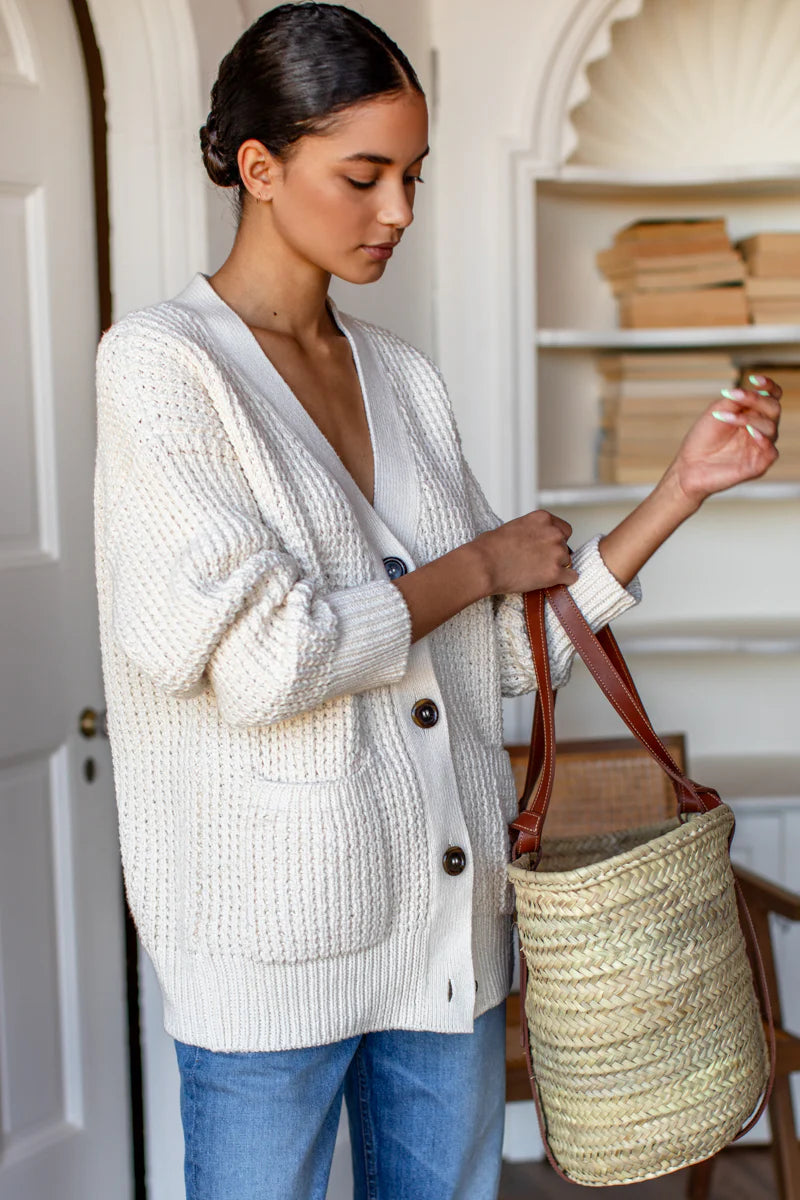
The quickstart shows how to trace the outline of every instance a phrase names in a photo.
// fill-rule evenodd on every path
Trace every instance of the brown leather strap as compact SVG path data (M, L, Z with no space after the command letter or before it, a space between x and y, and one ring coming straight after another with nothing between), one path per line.
M511 826L518 834L514 846L514 857L527 852L539 853L541 834L551 794L555 768L555 695L552 687L546 636L544 609L545 593L540 590L524 594L525 615L537 681L537 693L527 775L520 803L521 812ZM539 783L533 802L528 803L537 778Z
M757 981L760 993L762 1012L767 1024L767 1038L769 1057L769 1077L758 1107L753 1114L734 1137L734 1141L742 1137L756 1125L766 1108L772 1095L776 1072L777 1050L774 1017L762 955L753 923L741 886L734 874L734 881L740 912L744 918L749 935L749 942L757 968Z
M524 954L520 947L519 956L520 986L519 1001L520 1029L520 1039L525 1058L532 1095L535 1105L541 1138L548 1161L556 1173L564 1180L574 1182L562 1169L552 1152L549 1142L546 1120L531 1057L529 1028L525 1008L525 1001L527 990L527 965Z
M542 691L538 688L535 694L531 744L526 778L519 804L520 813L526 808L535 783L539 779L544 763L545 746L544 741L544 716L542 708ZM598 630L597 639L627 686L632 698L643 712L644 707L640 697L615 638L608 627ZM671 782L676 794L676 801L679 812L681 807L681 792L679 782L673 778ZM558 692L553 690L554 704L557 699ZM528 622L529 638L531 626ZM525 851L520 847L520 853Z
M634 734L672 780L680 813L707 811L722 802L716 792L689 779L674 761L652 726L615 638L607 627L598 637L594 634L565 586L561 585L524 594L525 613L537 682L537 691L528 768L518 816L510 825L517 835L514 847L514 857L530 852L538 856L543 829L552 792L555 768L555 745L554 698L546 639L545 598L549 603L571 641L609 701ZM539 785L531 800L536 778Z

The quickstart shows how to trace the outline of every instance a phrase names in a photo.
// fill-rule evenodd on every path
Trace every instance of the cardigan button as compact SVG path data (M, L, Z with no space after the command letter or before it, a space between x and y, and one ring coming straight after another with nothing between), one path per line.
M417 701L412 710L412 718L417 725L423 728L429 728L435 725L438 721L438 707L431 699L428 698Z
M443 856L443 867L446 873L451 876L457 876L461 874L465 868L466 864L466 856L464 851L461 847L455 846L450 846L445 852Z
M407 567L404 561L397 557L390 556L382 559L388 576L391 581L401 577L407 573Z

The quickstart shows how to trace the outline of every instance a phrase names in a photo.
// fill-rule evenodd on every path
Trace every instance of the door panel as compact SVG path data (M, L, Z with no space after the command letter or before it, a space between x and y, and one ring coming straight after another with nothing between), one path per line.
M103 706L92 549L92 488L94 457L94 364L98 319L89 105L80 44L69 0L0 0L0 125L4 135L0 162L0 396L3 435L0 442L0 1197L5 1200L131 1196L123 903L111 768L107 742L79 733L79 712Z

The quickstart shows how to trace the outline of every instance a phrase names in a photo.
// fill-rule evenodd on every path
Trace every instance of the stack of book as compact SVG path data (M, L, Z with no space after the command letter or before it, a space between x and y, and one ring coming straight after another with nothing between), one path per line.
M597 254L597 265L610 284L619 302L620 326L624 328L738 325L749 323L744 284L745 270L741 255L733 247L728 236L724 219L688 219L684 220L644 220L625 227L616 234L612 247Z
M755 323L800 324L800 233L786 233L776 232L756 234L738 243L747 267L746 289L751 320Z
M776 381L783 390L782 409L778 440L779 458L770 468L766 477L767 481L780 480L800 481L800 364L771 363L755 363L742 368L742 381L739 386L747 387L752 386L745 382L750 373L766 375Z
M685 434L702 411L719 396L720 388L734 386L738 373L727 354L669 352L665 353L636 353L601 356L598 366L602 382L598 477L601 482L631 484L655 482L671 462Z

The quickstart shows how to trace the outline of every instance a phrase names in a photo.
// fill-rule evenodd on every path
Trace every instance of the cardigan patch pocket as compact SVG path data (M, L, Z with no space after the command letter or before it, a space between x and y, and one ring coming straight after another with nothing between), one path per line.
M236 852L241 868L234 894L220 898L235 920L228 944L205 947L239 954L263 963L294 963L324 959L353 952L382 940L389 932L392 916L391 860L378 786L380 765L371 751L361 753L356 766L349 774L333 780L289 782L256 777L251 784L250 800L236 816ZM191 922L196 936L203 938L204 920ZM216 941L216 929L211 925L211 939Z

